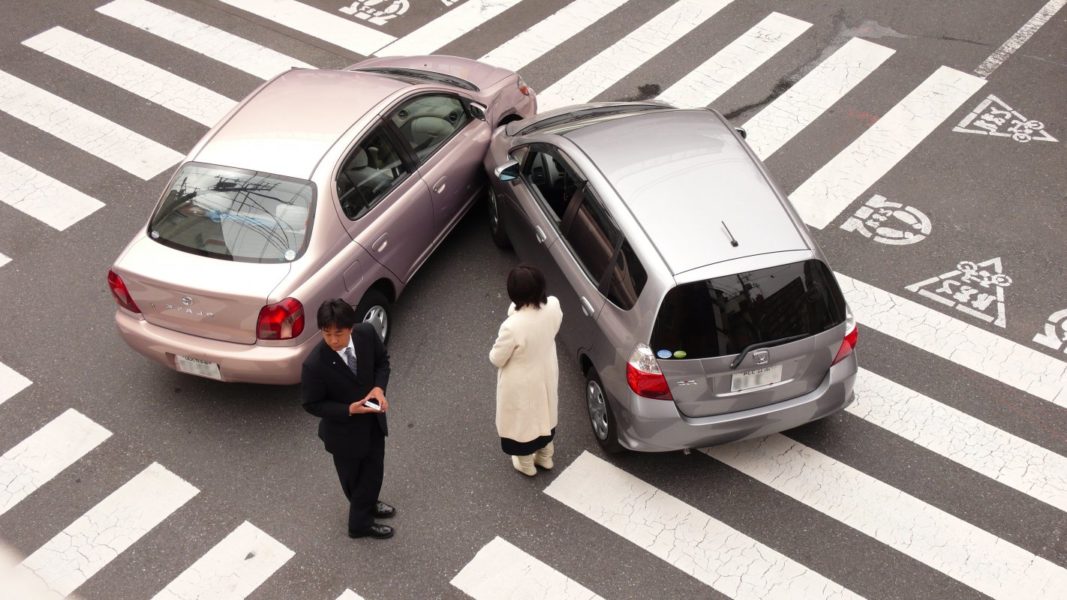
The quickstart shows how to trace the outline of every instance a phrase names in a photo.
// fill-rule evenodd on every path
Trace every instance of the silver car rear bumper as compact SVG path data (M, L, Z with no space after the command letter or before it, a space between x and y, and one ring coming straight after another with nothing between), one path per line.
M660 452L709 446L777 433L823 418L843 409L854 401L853 388L858 366L855 352L843 361L833 366L818 387L810 393L778 403L743 411L707 417L692 418L681 415L672 401L653 400L630 393L620 403L613 403L621 444L631 450L645 452Z

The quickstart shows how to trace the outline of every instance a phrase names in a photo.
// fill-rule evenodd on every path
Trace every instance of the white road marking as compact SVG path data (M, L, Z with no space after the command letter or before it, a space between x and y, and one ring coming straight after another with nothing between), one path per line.
M450 581L452 585L476 600L516 600L536 598L547 598L563 600L602 600L600 596L500 537L496 537L477 552L479 553Z
M701 451L784 494L840 522L993 598L1014 599L1060 598L1067 587L1067 570L840 462L779 434L764 438L705 449Z
M1005 42L974 71L979 77L987 77L994 71L1009 57L1025 43L1066 4L1067 0L1049 0L1039 11L1010 38Z
M986 83L984 79L942 66L889 111L877 122L845 149L822 167L789 196L801 216L811 228L822 228L830 223L868 188L880 179L979 89Z
M846 300L862 325L869 327L985 376L1067 409L1067 363L925 306L839 273L835 274Z
M103 207L103 203L0 152L0 201L11 206L57 230L62 231Z
M932 230L932 222L928 216L917 208L890 201L880 194L875 194L839 227L846 231L854 231L876 242L889 245L905 245L917 243L929 236Z
M583 453L545 489L545 493L721 593L735 599L796 598L858 598L854 593L767 546L587 452Z
M161 68L63 28L57 26L22 42L27 46L106 81L124 90L209 127L214 125L237 104L234 100L171 73Z
M151 179L182 159L183 155L160 144L114 123L77 105L0 70L0 110L128 172L145 180Z
M440 48L480 26L520 2L522 0L466 0L463 4L451 9L440 16L374 53L378 56L403 56L431 54Z
M810 23L773 11L761 21L659 95L659 100L684 108L701 107L709 105L797 38L810 27Z
M239 600L247 597L293 556L294 552L278 541L247 521L240 525L154 596L152 600Z
M2 253L0 253L0 267L2 267L11 261L11 259L7 256Z
M518 71L540 57L587 28L629 0L575 0L566 6L483 56L479 60L496 66L514 71Z
M0 515L2 515L111 436L111 432L73 409L69 409L0 456Z
M703 23L733 1L731 0L679 0L672 5L611 46L601 52L538 94L538 109L543 112L571 104L588 102Z
M759 158L763 160L773 154L867 77L896 51L859 38L852 38L832 55L822 62L779 97L743 125L748 134L747 141Z
M364 600L364 598L358 594L347 588L336 600Z
M948 307L954 307L964 313L1000 327L1006 327L1005 294L1004 290L1012 284L1012 278L1005 274L999 256L976 264L971 261L962 261L956 264L956 269L905 287L908 291L915 292Z
M80 517L24 560L19 568L33 573L57 594L68 595L198 493L198 489L158 464L153 463Z
M294 0L219 0L224 3L274 22L294 30L330 43L355 53L367 56L394 41L395 37L345 18L329 13Z
M1043 327L1043 331L1035 335L1032 339L1032 341L1045 347L1057 351L1062 350L1067 353L1067 309L1054 312L1050 315Z
M0 405L9 399L33 383L28 379L6 365L0 361Z
M101 13L262 79L268 79L293 67L315 68L311 65L178 13L143 0L114 0L96 9Z
M995 427L867 370L861 368L856 381L856 401L846 411L972 470L1067 513L1067 458Z

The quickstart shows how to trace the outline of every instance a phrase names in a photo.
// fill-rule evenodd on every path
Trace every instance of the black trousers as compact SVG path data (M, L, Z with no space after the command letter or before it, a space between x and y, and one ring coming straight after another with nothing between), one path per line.
M364 532L374 523L374 510L381 489L384 472L384 438L379 438L372 446L371 452L365 456L349 456L342 454L333 454L333 460L342 489L350 504L348 526L349 532Z

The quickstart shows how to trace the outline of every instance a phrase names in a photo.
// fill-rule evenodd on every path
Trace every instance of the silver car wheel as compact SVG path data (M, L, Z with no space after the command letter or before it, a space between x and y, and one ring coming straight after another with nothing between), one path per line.
M606 440L608 435L608 428L606 399L600 385L597 381L590 379L587 383L586 390L588 409L592 427L597 438L601 440Z
M387 339L388 329L389 324L388 319L388 313L385 307L378 305L374 305L366 311L363 321L366 323L370 323L375 329L383 341Z

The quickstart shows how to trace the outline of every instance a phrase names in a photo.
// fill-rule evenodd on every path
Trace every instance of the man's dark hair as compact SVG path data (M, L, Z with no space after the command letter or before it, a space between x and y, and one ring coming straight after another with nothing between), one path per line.
M520 265L510 271L507 281L507 289L509 297L514 304L517 310L529 305L538 308L547 302L545 278L542 272L534 266Z
M321 330L331 327L335 327L343 329L351 329L358 321L357 316L354 308L342 299L337 298L325 301L319 306L317 313L317 326Z

